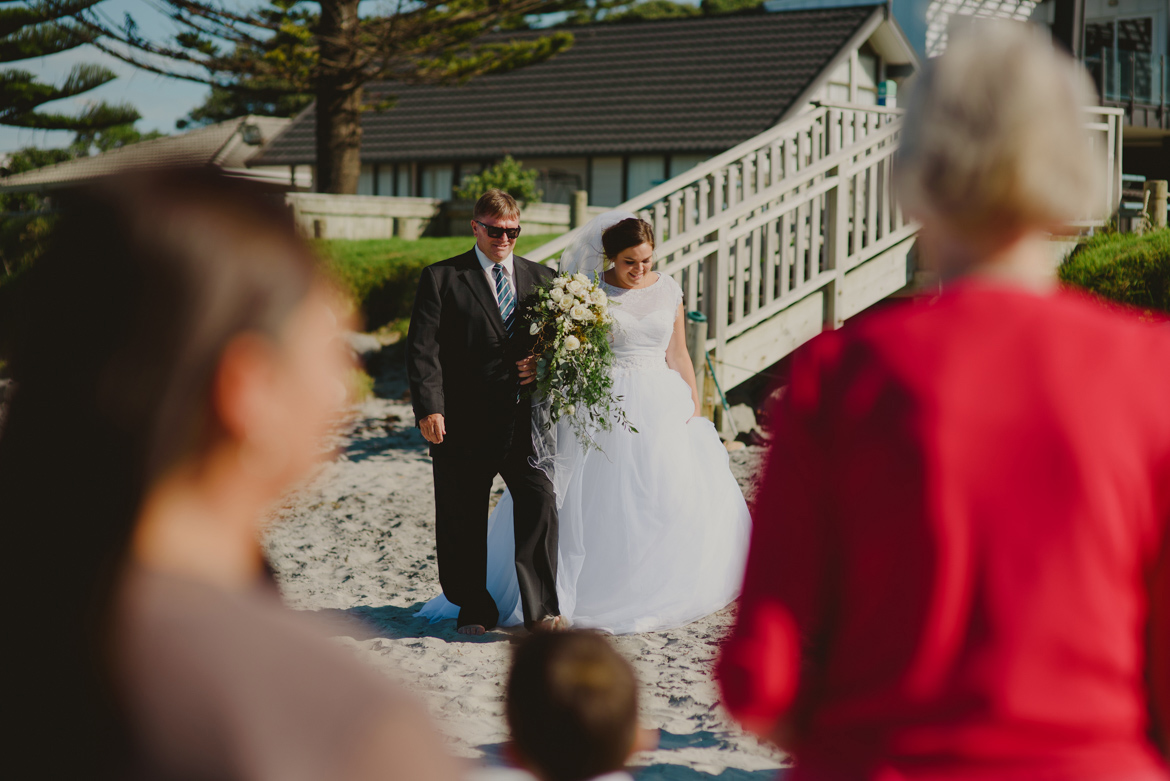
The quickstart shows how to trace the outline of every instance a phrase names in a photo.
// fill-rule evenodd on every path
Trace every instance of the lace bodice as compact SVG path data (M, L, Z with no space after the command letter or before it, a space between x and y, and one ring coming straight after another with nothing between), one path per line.
M659 280L646 288L628 289L614 286L602 281L602 286L615 305L610 308L616 322L612 332L615 370L645 368L659 368L665 366L665 354L672 335L677 309L682 300L682 290L674 279L664 274L659 274Z

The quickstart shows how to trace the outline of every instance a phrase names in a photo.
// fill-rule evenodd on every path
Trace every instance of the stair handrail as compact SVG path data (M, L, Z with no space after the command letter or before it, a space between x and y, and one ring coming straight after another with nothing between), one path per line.
M626 201L613 208L635 213L663 199L736 162L769 146L774 142L800 132L825 119L831 111L857 111L887 115L895 117L903 113L901 109L869 105L822 101L813 103L810 110L775 125L761 133ZM577 234L578 227L554 239L529 253L528 259L539 262L545 261L561 252Z

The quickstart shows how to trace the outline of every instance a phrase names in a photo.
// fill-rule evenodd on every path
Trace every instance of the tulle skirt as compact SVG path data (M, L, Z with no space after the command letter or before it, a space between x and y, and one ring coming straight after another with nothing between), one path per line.
M554 481L559 505L559 546L557 586L561 611L576 626L622 634L662 630L685 624L723 608L737 596L741 583L751 525L747 505L728 465L728 456L711 422L692 417L693 405L688 384L665 365L614 371L614 391L636 433L618 427L594 434L600 449L587 450L561 426ZM501 624L507 626L523 623L515 570L511 495L506 491L488 519L488 588L499 608ZM459 610L441 595L426 604L419 614L434 621L456 617Z

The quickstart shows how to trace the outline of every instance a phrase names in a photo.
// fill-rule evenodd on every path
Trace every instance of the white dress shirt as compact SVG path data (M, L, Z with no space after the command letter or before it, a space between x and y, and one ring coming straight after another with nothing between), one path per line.
M486 256L477 243L475 250L478 259L494 295L496 294L496 286L493 268L496 264ZM514 271L514 254L510 253L505 259L498 264L503 268L505 277L511 289L515 302L515 306L519 307L519 301L516 291ZM499 296L495 295L498 303Z

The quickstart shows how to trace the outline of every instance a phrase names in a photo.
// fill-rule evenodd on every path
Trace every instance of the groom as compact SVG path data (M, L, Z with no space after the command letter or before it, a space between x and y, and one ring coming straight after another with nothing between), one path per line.
M557 516L554 490L544 473L529 464L532 448L530 398L519 387L534 380L533 342L519 307L536 285L555 276L550 268L512 255L520 230L518 204L508 193L490 189L475 204L471 226L477 242L473 250L425 268L419 281L407 339L407 366L416 421L425 439L431 443L436 503L436 539L440 582L447 599L460 608L457 624L462 634L480 635L498 624L498 610L487 588L487 521L491 486L497 473L505 479L514 500L515 560L525 624L530 630L563 628L556 594Z

